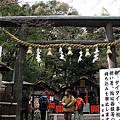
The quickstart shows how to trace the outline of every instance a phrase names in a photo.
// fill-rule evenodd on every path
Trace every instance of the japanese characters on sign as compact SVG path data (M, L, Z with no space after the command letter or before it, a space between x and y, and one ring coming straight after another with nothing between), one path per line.
M120 68L113 68L109 69L101 69L100 72L100 120L120 120Z

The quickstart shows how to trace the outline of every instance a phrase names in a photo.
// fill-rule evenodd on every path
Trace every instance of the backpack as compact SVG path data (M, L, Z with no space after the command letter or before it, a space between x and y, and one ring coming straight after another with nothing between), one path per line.
M46 97L41 97L41 106L46 108L48 105L48 98Z

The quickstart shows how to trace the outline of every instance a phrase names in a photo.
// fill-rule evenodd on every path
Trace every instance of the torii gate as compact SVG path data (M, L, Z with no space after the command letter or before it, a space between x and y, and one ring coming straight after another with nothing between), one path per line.
M105 47L109 45L111 45L111 48L112 54L108 55L108 67L111 68L117 67L116 60L115 45L119 43L120 43L120 41L116 42L114 41L113 36L113 27L120 27L120 17L118 16L79 16L71 15L69 16L14 16L4 17L0 17L0 23L1 27L21 27L20 35L20 39L18 39L13 35L9 33L10 32L4 30L5 33L9 35L16 41L21 44L20 45L18 51L18 53L16 59L15 69L14 88L14 96L15 100L18 104L17 111L16 113L17 117L16 119L18 120L20 115L20 110L22 94L22 88L24 72L23 69L24 66L23 65L25 59L26 49L24 49L30 45L31 44L26 42L27 39L28 27L35 27L39 26L39 22L40 23L45 21L53 24L50 25L56 27L65 26L84 27L105 27L107 40L106 42L104 41L102 42L100 41L91 40L87 42L86 40L86 42L79 40L72 40L58 41L60 40L52 41L48 41L36 43L33 44L35 48L36 47L42 47L47 44L48 44L47 48L48 47L53 44L58 44L65 43L64 46L68 45L69 47L71 44L78 44L78 47L81 47L81 45L95 45L99 43L100 46L103 43L105 44ZM38 25L34 24L36 21L38 24Z

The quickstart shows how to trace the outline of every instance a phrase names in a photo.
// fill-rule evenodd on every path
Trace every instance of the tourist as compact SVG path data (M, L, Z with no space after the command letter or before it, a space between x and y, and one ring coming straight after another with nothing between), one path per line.
M48 109L49 102L48 98L45 93L44 91L42 94L42 95L39 100L39 106L40 104L39 109L41 113L41 120L45 120L46 118L46 112Z
M83 111L84 104L85 104L82 98L81 97L79 93L76 98L75 107L75 120L84 120Z
M23 120L25 117L25 120L28 120L29 106L29 100L28 93L25 91L23 91L22 94L22 104L20 116L20 120Z
M71 95L70 90L71 89L67 89L65 92L65 96L63 97L62 102L64 114L64 119L67 120L72 120L72 114L74 111L75 98Z

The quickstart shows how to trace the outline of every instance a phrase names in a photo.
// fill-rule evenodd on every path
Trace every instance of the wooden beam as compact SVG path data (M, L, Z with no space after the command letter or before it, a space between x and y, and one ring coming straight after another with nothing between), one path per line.
M0 17L0 26L3 27L19 27L23 24L28 24L30 28L31 26L33 27L37 27L44 26L42 27L49 26L59 27L62 26L66 26L83 27L104 27L109 23L110 23L114 26L112 27L120 27L120 16L87 16L71 15L66 16L64 15L51 15L47 16L10 16Z
M6 118L6 119L9 118L7 119L12 118L16 118L16 115L0 115L0 118ZM1 120L2 120L3 119L1 119Z
M0 102L0 105L17 105L17 103L7 102Z

